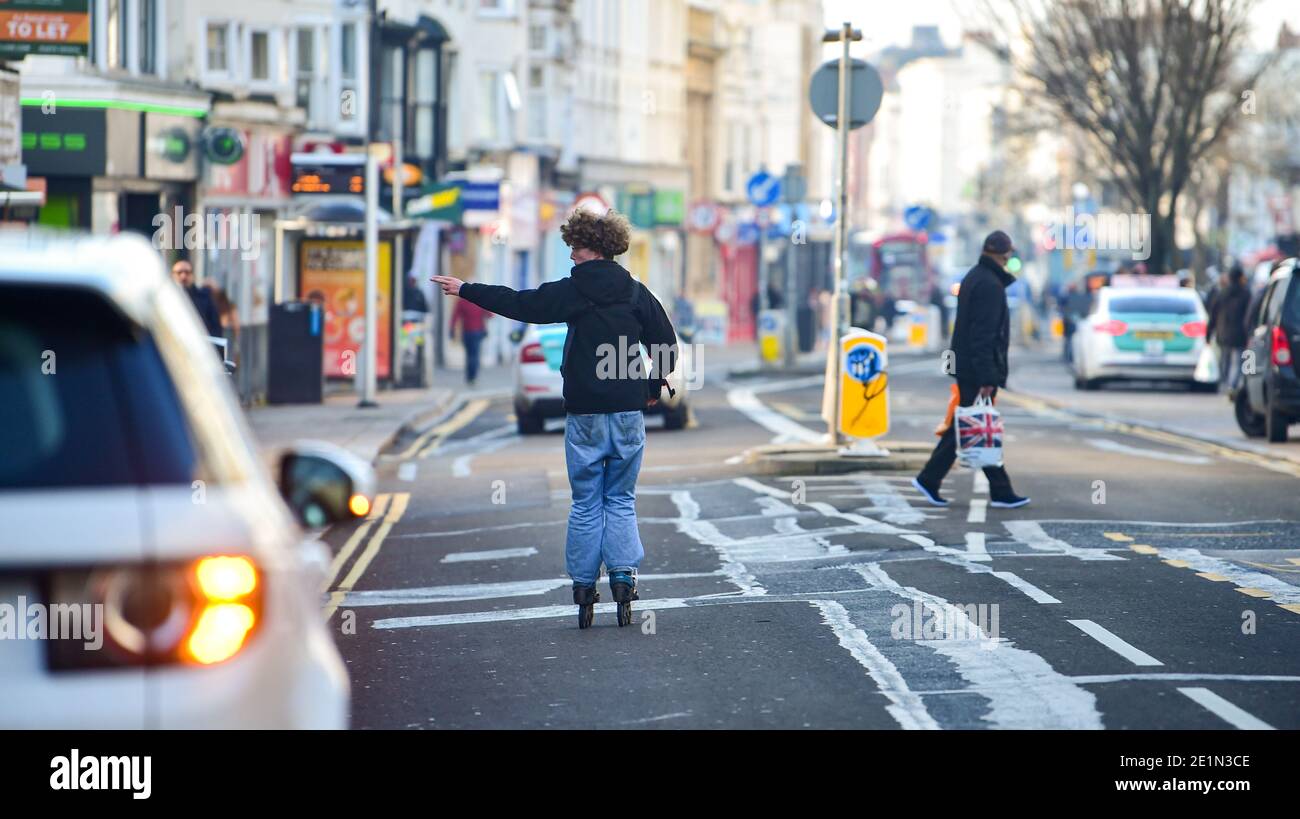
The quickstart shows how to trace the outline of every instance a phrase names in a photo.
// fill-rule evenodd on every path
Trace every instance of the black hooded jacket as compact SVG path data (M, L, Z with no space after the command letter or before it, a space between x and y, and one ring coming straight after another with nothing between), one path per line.
M959 382L977 387L990 386L1005 387L1008 374L1008 356L1010 336L1010 321L1006 290L1016 279L988 255L981 255L978 264L969 271L961 281L951 346L955 357L955 377Z
M565 411L576 415L644 410L649 399L659 399L667 375L674 370L679 352L675 332L661 303L623 268L611 260L595 260L576 265L568 278L543 284L535 290L516 291L508 287L475 283L462 284L460 296L489 311L510 319L535 324L568 323L563 367ZM642 344L649 354L650 365L647 369L640 354Z

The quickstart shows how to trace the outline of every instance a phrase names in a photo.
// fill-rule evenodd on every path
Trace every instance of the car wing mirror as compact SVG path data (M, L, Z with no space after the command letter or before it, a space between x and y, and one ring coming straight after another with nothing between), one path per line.
M373 467L353 454L334 445L323 442L298 442L280 457L278 483L281 494L303 527L315 529L367 516L374 500L375 478Z

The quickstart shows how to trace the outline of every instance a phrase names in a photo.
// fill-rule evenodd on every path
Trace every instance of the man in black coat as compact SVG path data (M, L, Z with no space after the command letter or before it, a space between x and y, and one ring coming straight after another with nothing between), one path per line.
M1016 279L1004 269L1016 252L1010 237L1002 231L995 231L986 238L979 261L966 275L960 285L951 349L959 393L959 406L971 406L978 397L994 398L999 387L1005 387L1008 374L1008 354L1010 338L1010 319L1006 290ZM941 437L925 467L912 483L934 506L948 506L948 501L939 495L939 489L956 458L957 425L955 421ZM998 508L1017 508L1029 504L1029 498L1017 496L1003 466L983 468L989 482L990 506Z
M1245 321L1250 304L1250 294L1245 282L1245 273L1240 264L1234 264L1229 274L1227 287L1219 292L1212 305L1207 330L1207 337L1211 338L1218 344L1220 352L1220 386L1230 391L1236 387L1242 353L1247 343Z
M571 258L575 265L568 277L524 291L439 276L432 278L443 290L507 318L534 324L568 323L561 373L566 417L565 451L572 496L566 543L566 569L571 578L581 629L590 626L600 565L605 564L614 600L619 603L619 626L630 622L630 601L636 598L636 573L644 554L636 520L635 489L645 443L644 409L657 403L678 358L676 335L665 310L652 293L613 260L629 248L630 226L625 217L612 211L602 216L579 208L561 229L561 237L572 249ZM647 368L640 354L643 344L650 360Z
M203 322L209 337L224 338L219 314L210 291L205 287L196 287L192 264L187 260L182 259L175 262L172 268L172 278L186 293Z

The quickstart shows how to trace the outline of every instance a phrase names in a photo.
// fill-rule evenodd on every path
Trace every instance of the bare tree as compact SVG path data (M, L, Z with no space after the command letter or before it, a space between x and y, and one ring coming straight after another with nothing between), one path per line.
M1086 135L1121 194L1135 211L1152 215L1150 270L1163 270L1174 253L1174 220L1193 173L1231 129L1236 118L1247 113L1256 82L1272 62L1264 56L1247 65L1248 18L1256 0L1009 0L1027 46L1020 68L1028 79L1031 100Z

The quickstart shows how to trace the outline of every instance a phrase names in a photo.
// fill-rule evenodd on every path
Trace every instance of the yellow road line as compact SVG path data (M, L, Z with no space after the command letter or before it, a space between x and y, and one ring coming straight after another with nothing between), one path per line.
M1183 560L1170 559L1162 561L1173 568L1190 568L1191 564Z
M1197 576L1216 582L1226 582L1231 579L1218 573L1208 572L1198 572Z
M333 592L323 614L324 619L328 621L348 591L352 590L357 581L361 578L382 547L383 542L396 522L402 517L409 503L409 493L395 493L393 497L389 510L381 525L346 577Z
M1291 563L1295 565L1300 566L1300 558L1287 558L1287 562Z
M1133 551L1140 554L1149 555L1156 555L1159 553L1157 548L1144 544L1135 544L1128 547Z
M1106 532L1102 535L1108 539L1117 542L1131 542L1135 539L1121 533L1113 532Z
M1258 588L1246 588L1240 587L1235 589L1238 592L1257 598L1271 598L1272 593Z
M1286 604L1284 605L1280 604L1280 607L1284 609L1293 613L1300 614L1300 604Z
M427 444L420 450L419 457L426 458L441 445L443 440L466 426L470 423L491 404L487 399L477 399L468 403L450 419L431 430L427 434Z

